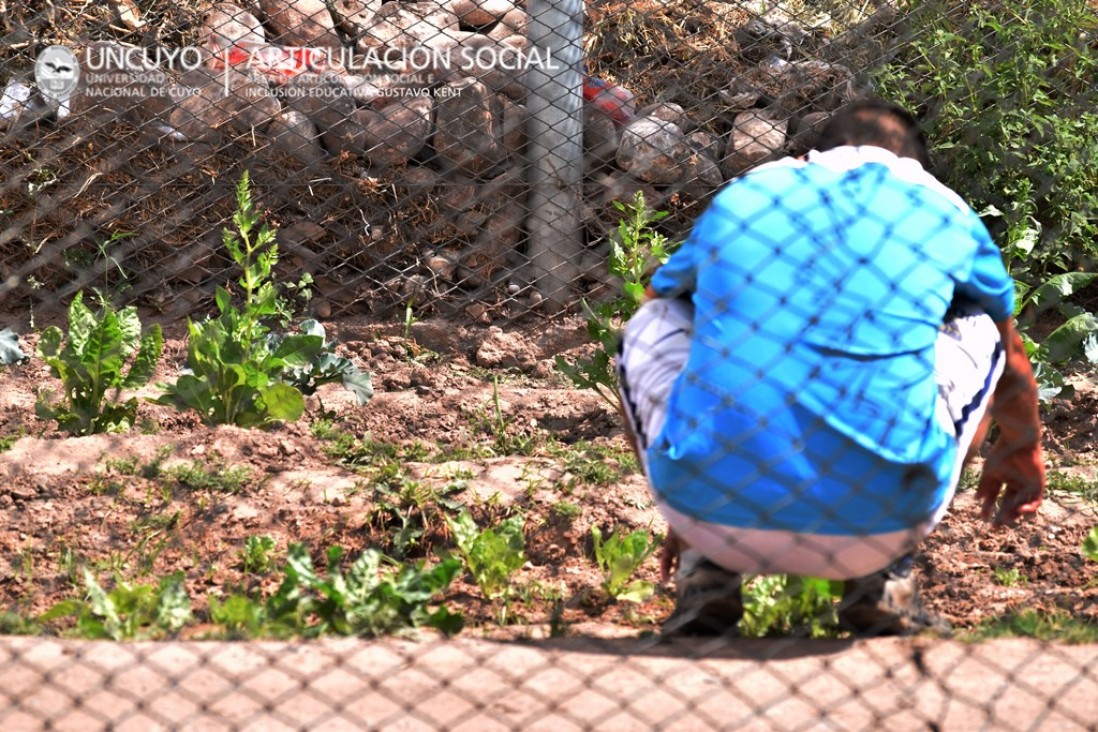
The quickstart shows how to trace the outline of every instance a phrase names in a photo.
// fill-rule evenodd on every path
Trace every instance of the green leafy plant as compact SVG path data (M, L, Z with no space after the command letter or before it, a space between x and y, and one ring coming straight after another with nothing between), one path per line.
M1082 551L1083 555L1093 561L1098 562L1098 526L1095 526L1085 539L1082 546Z
M906 25L919 31L896 45L892 62L875 73L880 95L913 109L921 118L936 151L949 160L940 175L978 209L993 205L1002 215L994 230L1006 242L1027 242L1022 232L1029 229L1031 238L1026 263L1032 275L1093 268L1098 220L1092 215L1098 201L1094 160L1098 151L1098 92L1091 81L1098 69L1098 48L1088 40L1098 27L1098 18L1087 0L1007 0L990 5L938 0L907 4Z
M997 638L1012 637L1025 637L1070 644L1092 644L1098 642L1098 624L1085 618L1078 618L1063 610L1048 612L1027 608L1007 613L1002 616L987 619L974 628L960 635L959 639L969 641L983 641Z
M618 600L634 602L643 602L653 594L655 587L651 582L642 580L630 581L632 577L639 568L654 552L659 545L658 541L649 536L647 532L638 529L626 535L621 532L620 527L615 529L614 533L605 539L598 526L592 526L591 531L593 539L595 559L604 576L602 587L611 596Z
M163 341L160 325L154 325L143 333L136 308L130 306L117 311L104 301L96 312L84 305L82 293L77 293L69 307L67 336L56 326L47 327L41 334L36 353L49 367L52 375L61 379L64 391L63 400L54 402L49 392L39 392L35 410L40 419L57 421L59 428L74 435L126 431L133 425L138 403L136 398L120 401L121 390L141 387L150 381L161 354Z
M86 600L66 600L56 604L37 618L36 622L44 624L68 617L76 618L75 633L80 637L92 639L111 639L116 641L148 639L176 633L192 619L191 603L184 588L182 571L163 578L157 585L132 585L120 582L109 593L102 588L91 571L84 569L84 578L86 593Z
M486 597L493 600L508 594L510 577L525 563L523 530L524 518L518 513L506 519L495 528L480 529L467 510L454 517L448 517L447 521L467 568Z
M199 413L206 424L233 424L244 427L262 426L277 421L296 421L305 410L304 395L326 381L340 380L355 392L361 404L373 393L368 376L359 373L351 363L334 355L316 321L306 321L300 333L285 335L274 329L289 316L287 303L281 296L272 270L279 260L275 230L262 221L252 199L249 177L245 171L236 187L237 209L233 216L235 231L225 228L221 241L242 272L238 282L242 303L237 307L228 289L219 286L214 294L219 316L198 322L188 320L188 370L173 384L164 385L164 393L156 402Z
M837 601L842 595L843 582L839 581L783 575L766 575L746 578L743 586L744 616L740 623L740 634L745 637L785 636L794 633L806 634L810 637L832 637L838 634Z
M1067 299L1094 282L1098 253L1098 174L1092 162L1098 155L1098 89L1089 81L1098 69L1098 46L1087 41L1098 28L1098 18L1087 0L1009 0L994 4L933 2L905 3L904 24L919 31L895 46L891 62L875 73L880 96L902 103L919 116L939 158L947 163L934 172L979 210L1005 253L1018 286L1019 324L1023 334L1031 334L1039 316L1054 329L1041 343L1027 342L1043 401L1072 394L1058 367L1074 359L1098 362L1098 318Z
M271 555L277 544L272 537L265 535L253 535L246 538L240 553L241 566L245 573L256 575L265 574L270 571L272 563Z
M351 360L337 355L333 349L335 344L328 340L323 325L312 319L306 319L299 326L300 334L320 338L320 348L305 365L289 365L282 376L283 380L297 388L305 396L313 396L321 385L329 383L340 383L354 395L359 406L364 405L373 397L372 379L370 374L361 372ZM283 338L276 335L271 342L276 351Z
M578 388L594 390L615 407L618 403L618 381L612 365L624 323L632 316L644 301L646 282L653 269L666 261L676 246L654 227L667 216L667 212L655 211L648 207L643 192L637 191L629 205L615 200L612 205L623 215L611 240L608 267L610 274L622 281L622 292L612 300L593 305L585 300L581 303L586 316L588 336L600 347L592 357L570 360L558 355L555 359L556 368Z
M1018 568L994 568L993 572L996 580L999 584L1005 587L1014 587L1029 584L1026 577Z
M376 550L367 550L352 562L346 574L339 568L344 554L342 547L331 546L327 553L327 574L317 573L305 545L295 544L289 548L285 577L276 593L263 602L241 595L234 595L224 601L210 600L211 618L232 635L246 637L288 637L294 635L314 637L326 634L372 636L405 632L422 627L433 627L447 634L459 633L463 624L462 616L443 606L431 610L431 602L446 590L460 569L459 560L448 559L428 569L423 562L412 565L397 564Z

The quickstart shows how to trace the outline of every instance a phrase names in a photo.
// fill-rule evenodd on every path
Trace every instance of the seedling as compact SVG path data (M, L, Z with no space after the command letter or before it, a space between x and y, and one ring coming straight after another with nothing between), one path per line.
M262 536L248 536L241 551L241 562L243 570L246 574L260 575L265 574L271 570L271 554L275 548L276 542L272 537L264 535Z
M516 514L500 523L495 529L489 528L480 530L473 518L466 510L457 516L446 519L465 563L478 586L488 599L497 599L508 594L510 577L525 563L523 530L524 520L520 514Z
M592 526L591 531L594 544L595 559L604 576L602 587L607 594L620 601L643 602L653 594L655 587L651 582L642 580L630 581L634 574L647 559L653 554L659 543L646 532L638 529L627 535L623 534L619 526L609 538L604 540L602 532L598 526Z
M1083 555L1093 561L1098 562L1098 526L1095 526L1085 539L1082 546L1082 551Z

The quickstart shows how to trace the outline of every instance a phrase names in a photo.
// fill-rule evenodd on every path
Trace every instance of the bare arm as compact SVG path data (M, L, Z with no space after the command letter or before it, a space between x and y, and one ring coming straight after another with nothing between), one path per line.
M988 455L976 496L982 502L981 512L984 519L993 519L998 524L1010 524L1022 515L1035 513L1043 500L1045 489L1045 472L1041 442L1041 424L1039 414L1037 388L1033 372L1021 339L1010 319L998 324L1001 340L1006 350L1005 368L994 393L990 413L999 429L999 436Z

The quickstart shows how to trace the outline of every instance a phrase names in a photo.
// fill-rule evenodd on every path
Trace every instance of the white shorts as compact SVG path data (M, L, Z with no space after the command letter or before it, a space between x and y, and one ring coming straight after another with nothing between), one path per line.
M946 432L956 437L958 450L948 495L940 510L925 523L907 530L861 536L835 536L731 527L687 517L657 498L657 505L670 527L688 546L730 571L757 574L783 573L843 580L864 576L885 568L917 546L930 533L944 515L958 483L966 456L1005 364L998 331L990 316L965 312L953 317L941 328L936 346L935 373L939 388L937 416ZM627 324L617 362L625 413L636 436L647 475L644 453L663 427L670 392L689 355L694 307L685 300L655 299L644 304Z

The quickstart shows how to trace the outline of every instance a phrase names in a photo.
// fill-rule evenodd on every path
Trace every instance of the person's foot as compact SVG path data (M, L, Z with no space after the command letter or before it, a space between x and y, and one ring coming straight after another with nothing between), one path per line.
M676 607L662 628L663 635L705 636L733 635L744 612L742 596L742 575L728 571L694 551L688 550L681 553L679 572L676 577Z
M838 612L839 626L859 637L900 636L912 635L928 630L944 635L949 635L950 627L946 621L931 614L923 606L913 572L913 557L909 555L900 559L889 568L868 576L846 581Z

